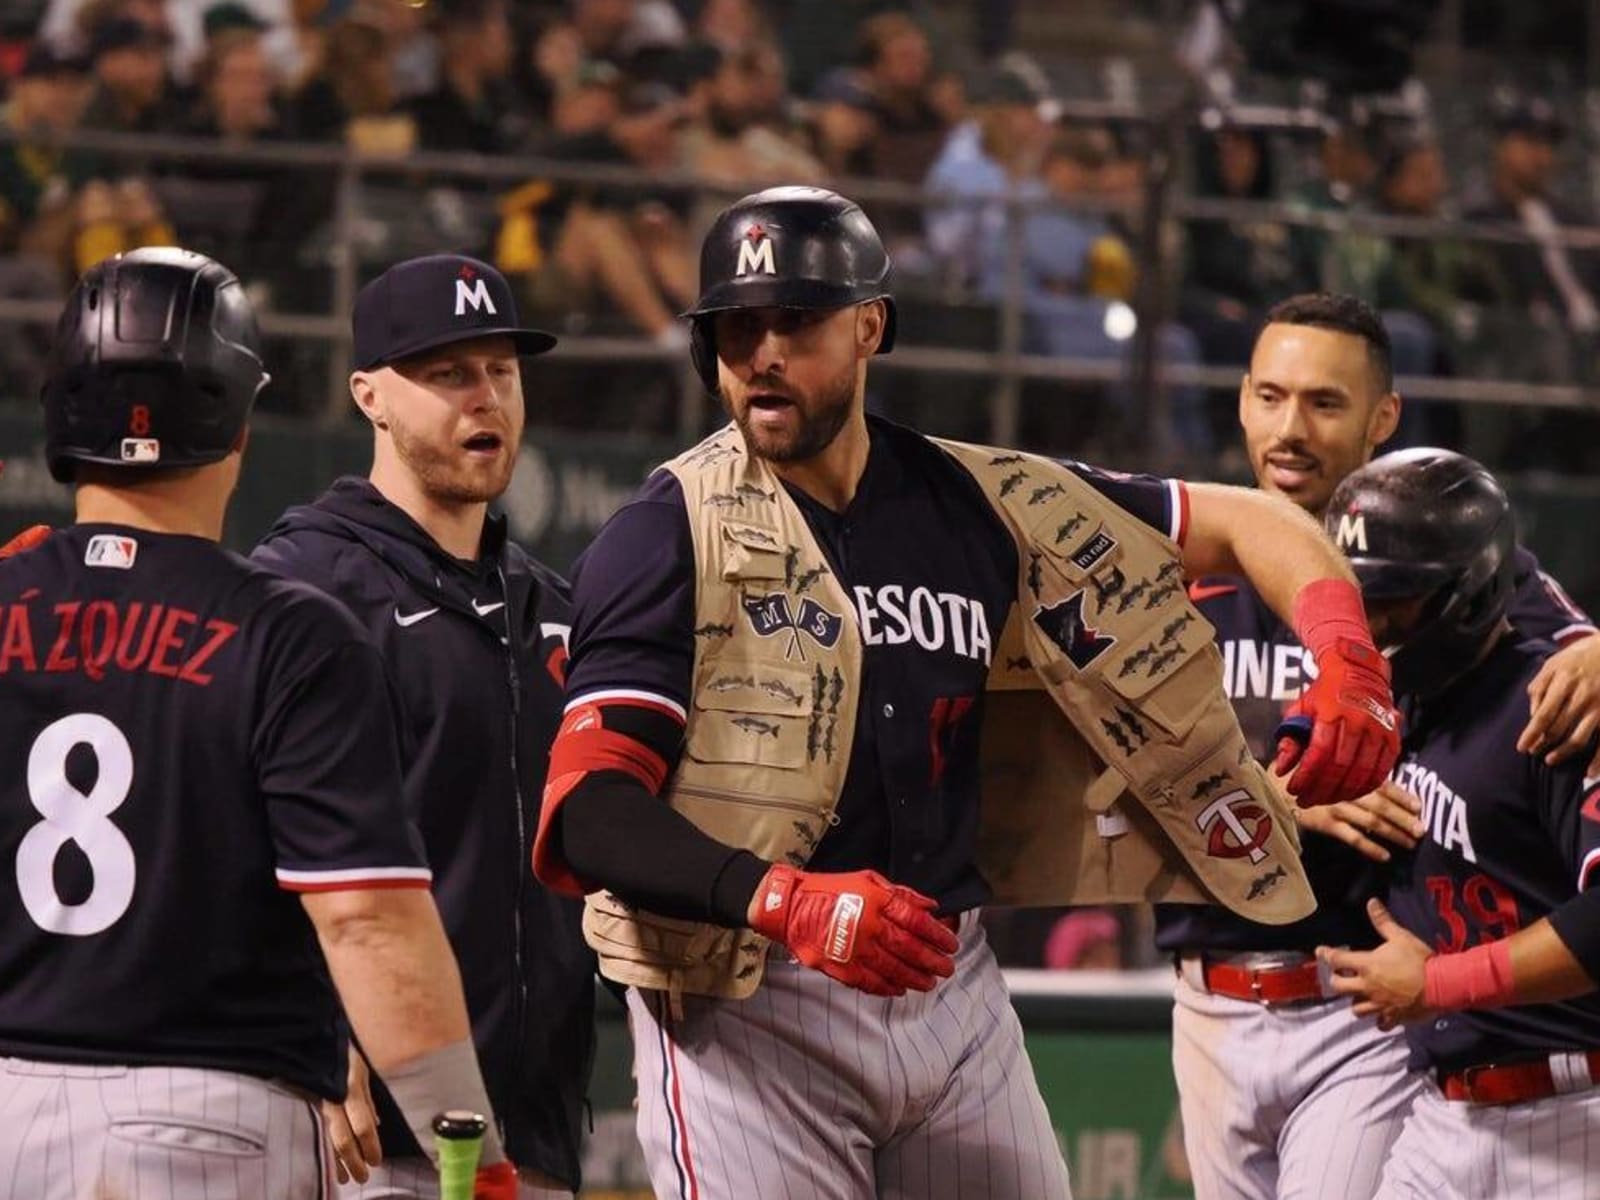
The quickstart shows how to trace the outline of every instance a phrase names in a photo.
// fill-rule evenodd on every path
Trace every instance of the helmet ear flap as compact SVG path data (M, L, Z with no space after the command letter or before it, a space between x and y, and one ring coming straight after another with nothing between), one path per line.
M719 384L716 349L710 318L698 317L692 321L690 331L690 354L692 363L706 390L713 394L717 393Z

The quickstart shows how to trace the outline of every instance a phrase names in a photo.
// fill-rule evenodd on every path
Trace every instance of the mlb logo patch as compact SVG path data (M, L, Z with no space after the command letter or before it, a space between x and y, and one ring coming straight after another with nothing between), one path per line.
M134 538L112 535L96 535L89 540L84 561L87 566L130 570L134 565L139 544Z
M151 463L158 462L161 456L159 440L151 438L124 438L121 443L121 460L128 463Z

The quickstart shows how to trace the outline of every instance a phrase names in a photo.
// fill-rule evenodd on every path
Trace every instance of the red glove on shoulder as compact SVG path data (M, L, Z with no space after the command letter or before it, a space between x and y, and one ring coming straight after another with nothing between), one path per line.
M518 1200L519 1187L518 1172L510 1161L503 1161L490 1166L483 1166L477 1170L474 1181L473 1200Z
M24 530L0 547L0 560L31 550L44 542L50 535L52 531L49 526L37 525Z
M812 873L777 864L768 870L752 901L752 929L788 948L799 962L846 984L875 995L900 996L908 990L931 991L939 978L952 976L958 941L953 931L932 915L935 902L910 888L893 884L873 870L844 873Z
M1302 643L1313 653L1319 673L1293 709L1313 722L1308 743L1282 738L1273 767L1280 774L1297 767L1286 786L1303 808L1352 800L1375 789L1388 776L1400 751L1399 716L1394 707L1388 662L1373 644L1357 588L1343 580L1320 580L1302 589L1295 602L1295 629Z

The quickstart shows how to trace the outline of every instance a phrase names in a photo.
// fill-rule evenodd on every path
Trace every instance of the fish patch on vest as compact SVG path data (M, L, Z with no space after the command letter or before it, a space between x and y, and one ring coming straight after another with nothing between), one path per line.
M1056 644L1073 664L1080 669L1085 668L1114 645L1117 639L1087 625L1083 616L1084 592L1080 590L1051 606L1037 608L1032 619L1042 632Z

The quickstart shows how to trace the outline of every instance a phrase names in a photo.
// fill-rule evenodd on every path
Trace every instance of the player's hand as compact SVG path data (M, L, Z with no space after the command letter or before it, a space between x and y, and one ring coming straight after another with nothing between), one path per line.
M1341 841L1372 861L1382 863L1390 861L1391 854L1384 844L1411 850L1427 829L1420 817L1422 806L1420 800L1394 783L1386 781L1375 790L1354 800L1313 808L1295 808L1295 816L1300 828Z
M1516 744L1520 753L1543 754L1545 763L1554 765L1587 751L1590 743L1600 729L1600 635L1589 635L1563 648L1546 660L1527 688L1530 701L1530 717ZM1600 746L1585 771L1588 776L1600 775Z
M335 1158L338 1182L342 1184L349 1182L365 1183L370 1175L370 1168L381 1163L382 1153L378 1133L378 1120L370 1089L370 1072L363 1056L352 1043L348 1053L347 1096L342 1105L324 1101L322 1105L324 1121Z
M0 560L32 549L43 543L50 535L52 531L50 527L43 525L36 525L22 531L0 547Z
M931 991L939 979L953 975L958 940L953 932L933 916L934 901L909 888L891 883L877 872L809 873L782 864L771 867L753 896L748 915L752 930L786 946L798 961L848 985L879 996L901 996L908 990Z
M493 1165L478 1168L474 1180L473 1200L518 1200L519 1185L517 1169L507 1160Z
M1316 658L1319 673L1292 710L1314 722L1306 746L1288 737L1280 740L1273 768L1280 775L1295 767L1286 787L1301 806L1310 807L1352 799L1373 791L1386 778L1400 752L1399 716L1394 707L1388 662L1372 645L1345 636L1332 640Z
M1437 1015L1425 1004L1426 964L1433 952L1422 940L1400 925L1381 902L1374 897L1367 903L1368 915L1384 942L1372 951L1355 951L1319 946L1317 957L1331 969L1331 988L1338 994L1351 996L1356 1016L1376 1016L1379 1029L1390 1030L1400 1024L1425 1020Z

